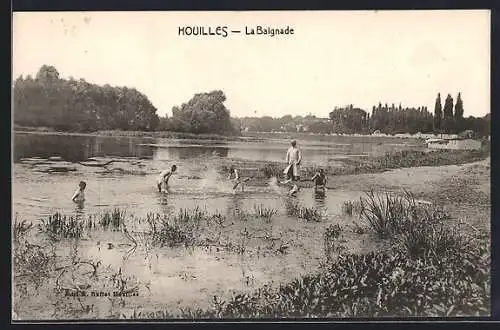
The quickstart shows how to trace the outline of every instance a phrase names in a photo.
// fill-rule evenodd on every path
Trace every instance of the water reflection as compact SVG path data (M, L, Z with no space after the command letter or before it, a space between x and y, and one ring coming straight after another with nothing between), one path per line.
M173 203L169 203L169 194L172 194L172 190L168 187L166 192L157 192L158 199L158 203L160 210L160 214L164 215L165 216L170 216L172 213L174 208L171 204Z
M169 140L144 137L111 137L15 133L13 137L14 143L13 153L15 162L19 162L21 158L37 157L46 158L58 156L67 161L73 162L86 160L91 157L135 157L160 160L182 160L202 158L232 158L256 161L283 161L287 146L280 141L233 143L222 143L214 141L195 141ZM425 145L412 145L411 147L401 143L383 143L379 140L359 141L355 139L344 141L349 143L339 144L343 139L339 137L326 144L302 144L303 163L314 164L323 164L339 158L366 155L382 154L391 150L412 149L423 149Z
M67 161L73 162L82 161L92 157L102 157L106 156L115 157L129 157L152 158L155 147L140 145L151 140L150 138L116 137L76 136L45 135L23 134L14 134L14 146L13 150L14 158L14 162L18 162L22 158L39 157L46 158L58 156Z
M153 157L154 160L179 160L195 158L218 157L224 158L228 156L229 151L229 147L213 146L206 146L202 147L200 146L178 147L172 146L170 147L160 147L155 149Z
M326 190L327 189L321 188L314 188L313 191L315 204L318 209L320 209L325 208Z
M243 206L242 197L240 194L234 194L229 197L229 199L227 205L226 214L229 215L236 215L240 214L242 210L244 210Z
M85 211L84 206L85 202L83 201L77 201L73 203L75 204L74 214L76 219L79 220L84 220Z

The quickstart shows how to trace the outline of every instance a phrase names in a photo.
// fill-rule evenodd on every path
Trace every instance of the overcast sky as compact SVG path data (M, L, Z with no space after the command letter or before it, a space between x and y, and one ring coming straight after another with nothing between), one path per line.
M461 91L466 115L484 115L490 111L490 11L390 11L286 12L93 12L15 13L13 20L13 77L36 73L42 64L54 65L64 79L71 76L99 84L134 87L148 96L161 115L170 114L173 106L187 101L195 94L221 88L227 95L226 105L234 116L269 115L273 116L314 114L325 118L335 106L350 104L369 110L380 101L411 106L425 105L433 112L436 93L441 92L443 99L449 92L454 98ZM269 37L232 34L225 38L215 36L195 37L178 35L178 26L228 26L228 30L243 30L257 25L294 28L294 35Z

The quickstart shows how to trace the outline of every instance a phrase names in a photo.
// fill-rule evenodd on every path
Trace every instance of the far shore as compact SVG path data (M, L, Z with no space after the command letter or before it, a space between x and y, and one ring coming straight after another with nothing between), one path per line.
M435 134L398 134L394 135L378 134L328 134L304 132L245 132L240 135L224 135L212 133L206 133L198 134L186 132L160 131L134 131L112 130L106 130L91 132L74 132L58 131L50 128L42 127L14 127L12 132L16 134L37 134L50 135L73 136L93 136L116 137L133 137L156 138L179 139L198 139L228 141L261 141L273 139L287 139L291 138L300 139L312 139L319 138L319 139L336 137L343 138L352 138L401 139L414 139L423 140L436 137L456 137L455 135Z

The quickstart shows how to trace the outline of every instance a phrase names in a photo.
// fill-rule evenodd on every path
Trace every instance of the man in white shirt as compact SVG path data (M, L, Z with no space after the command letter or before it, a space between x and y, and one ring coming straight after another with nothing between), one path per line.
M176 170L176 165L172 165L171 170L166 170L162 171L158 177L157 176L157 181L156 181L159 193L160 192L163 190L163 191L167 191L167 188L169 179L171 176Z
M283 172L286 176L286 182L290 182L292 180L297 182L300 178L300 166L302 158L300 149L296 145L296 140L291 140L291 146L288 150L286 156L286 161L288 165Z

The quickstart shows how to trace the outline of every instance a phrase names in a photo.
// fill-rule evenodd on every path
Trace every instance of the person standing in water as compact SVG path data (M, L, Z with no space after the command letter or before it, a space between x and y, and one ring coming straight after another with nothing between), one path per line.
M326 188L327 178L325 173L323 169L320 169L319 171L315 173L315 174L311 179L315 184L315 190L323 190Z
M71 199L73 202L78 203L83 203L85 200L85 193L84 193L86 186L86 182L82 181L80 181L79 186L73 195Z
M161 172L157 179L157 183L158 191L161 192L163 191L166 192L168 187L168 183L169 179L176 170L176 165L172 165L171 169L169 170L165 170Z
M292 139L291 143L291 147L287 150L286 159L288 166L285 168L284 173L286 176L286 182L294 181L298 181L300 178L300 166L302 158L300 149L296 145L296 141Z

